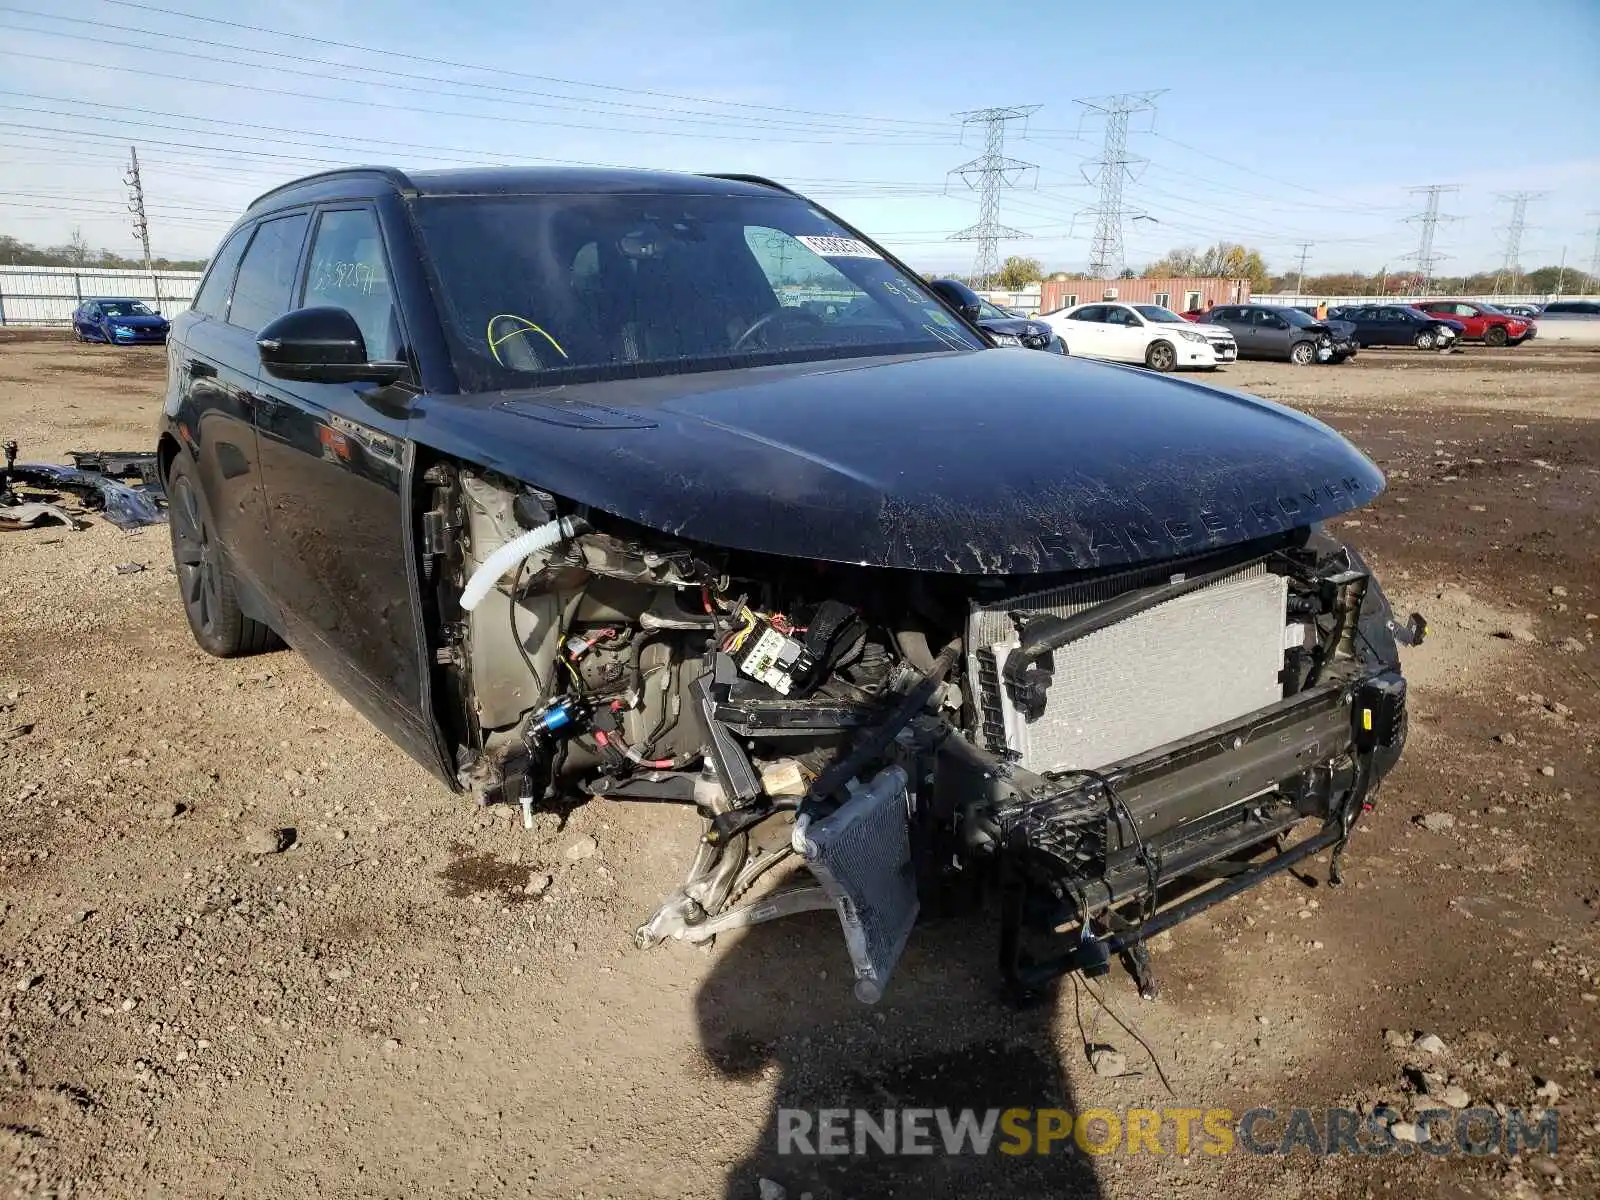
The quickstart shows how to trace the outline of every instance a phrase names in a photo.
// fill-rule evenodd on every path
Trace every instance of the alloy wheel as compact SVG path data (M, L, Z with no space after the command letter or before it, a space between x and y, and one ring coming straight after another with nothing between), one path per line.
M220 601L219 567L216 547L192 483L186 476L177 479L170 516L174 555L184 605L193 625L201 632L211 632L218 614Z

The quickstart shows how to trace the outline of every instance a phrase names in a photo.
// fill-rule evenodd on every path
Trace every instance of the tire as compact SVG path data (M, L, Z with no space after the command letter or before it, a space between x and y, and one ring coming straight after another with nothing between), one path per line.
M1499 348L1505 346L1508 341L1508 335L1506 329L1501 326L1492 326L1485 330L1484 341L1487 346Z
M255 654L277 647L277 639L269 627L242 614L226 559L218 541L203 492L191 461L180 451L168 473L169 527L181 598L195 642L210 655L224 658Z
M1437 344L1437 340L1433 331L1429 330L1423 330L1417 334L1414 340L1415 347L1420 350L1433 350Z
M1159 340L1151 344L1147 349L1144 362L1147 367L1158 372L1169 372L1175 369L1177 362L1176 352L1172 344L1163 340Z
M1314 363L1316 358L1316 347L1314 343L1307 341L1302 341L1294 344L1291 348L1289 361L1293 364L1299 366L1307 366Z

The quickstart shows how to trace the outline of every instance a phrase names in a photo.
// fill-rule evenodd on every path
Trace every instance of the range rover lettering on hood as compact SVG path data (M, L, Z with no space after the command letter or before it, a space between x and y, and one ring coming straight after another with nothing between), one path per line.
M1116 566L1207 550L1281 533L1363 506L1382 492L1383 476L1351 443L1318 421L1269 401L1143 371L1051 355L976 351L686 374L476 397L416 414L412 436L564 496L670 534L733 548L815 559L929 571L998 574ZM508 411L528 418L507 434Z

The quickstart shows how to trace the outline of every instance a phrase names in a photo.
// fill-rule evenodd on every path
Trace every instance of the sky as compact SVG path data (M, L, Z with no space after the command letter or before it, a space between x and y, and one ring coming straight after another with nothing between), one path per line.
M1231 240L1260 248L1273 270L1290 270L1308 241L1307 271L1401 269L1417 243L1423 198L1408 189L1448 183L1435 240L1439 274L1498 268L1505 254L1508 193L1531 192L1520 265L1591 264L1600 238L1600 0L1514 0L1495 18L1462 4L1406 5L1355 0L1306 8L1216 1L1125 5L784 2L611 1L586 5L478 0L237 0L227 5L82 0L70 7L0 0L0 231L37 244L63 244L77 228L92 246L134 253L122 176L130 144L138 147L155 254L203 258L253 196L291 178L341 164L382 163L414 168L557 161L764 174L805 192L925 271L968 271L976 247L949 237L978 221L978 195L952 170L983 153L982 130L956 114L997 106L1039 106L1006 127L1005 154L1031 164L999 198L999 219L1023 236L1004 238L999 253L1035 256L1048 269L1083 270L1089 259L1104 121L1083 99L1159 90L1151 109L1130 117L1123 231L1127 264L1138 269L1170 248Z

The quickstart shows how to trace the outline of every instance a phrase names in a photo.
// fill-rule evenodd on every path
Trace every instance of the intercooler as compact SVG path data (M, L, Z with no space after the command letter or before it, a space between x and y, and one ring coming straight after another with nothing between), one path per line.
M1009 653L1020 646L1012 613L1071 616L1135 588L1167 581L1168 574L1135 571L992 602L971 605L967 639L972 677L978 681L978 733L991 750L1016 752L1023 767L1038 772L1077 768L1097 769L1255 711L1281 699L1288 582L1258 562L1203 588L1158 605L1056 650L1045 710L1037 720L1028 721L1006 693L1000 676Z

